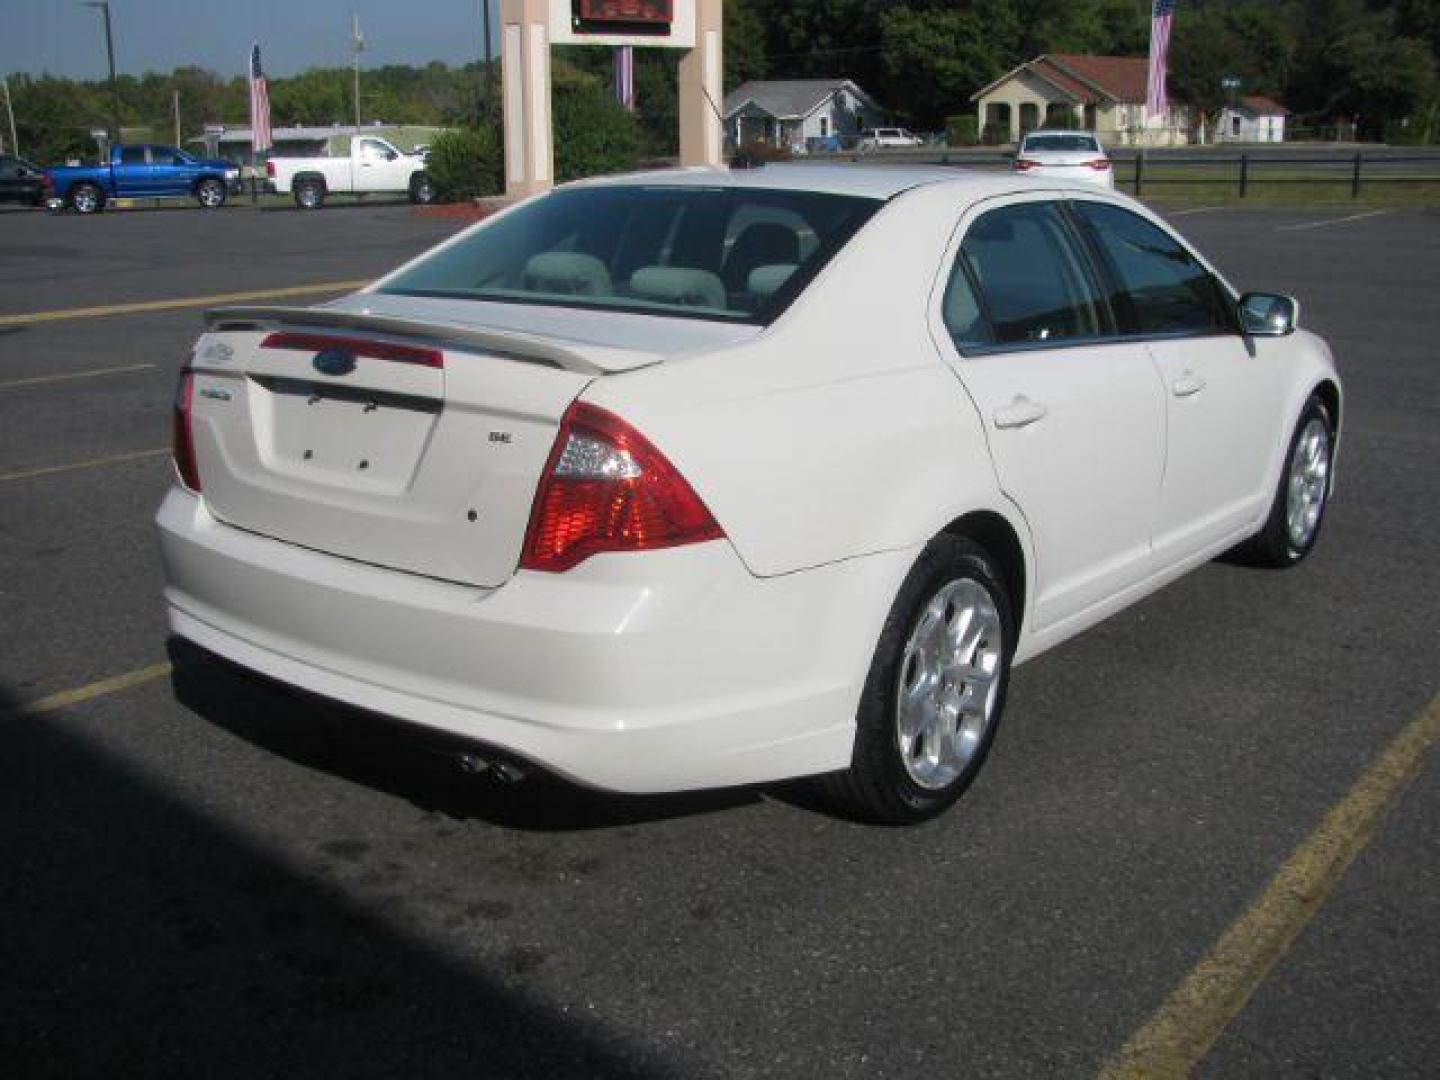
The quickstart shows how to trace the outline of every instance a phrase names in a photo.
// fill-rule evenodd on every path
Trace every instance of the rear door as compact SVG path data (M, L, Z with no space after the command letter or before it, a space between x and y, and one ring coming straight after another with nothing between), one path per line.
M1057 200L1044 196L983 205L967 217L941 306L949 356L985 427L999 484L1028 521L1036 551L1034 591L1036 630L1080 614L1143 577L1149 564L1150 529L1161 484L1164 455L1164 403L1152 360L1144 344L1119 341L1093 265Z
M1279 437L1272 418L1282 415L1286 385L1281 368L1263 358L1240 332L1229 293L1180 241L1156 224L1121 206L1082 198L1071 205L1092 238L1116 285L1115 308L1129 337L1147 342L1165 389L1167 432L1166 473L1154 527L1156 560L1164 565L1227 537L1253 517L1271 493L1265 476Z
M564 412L590 379L586 375L493 352L456 350L428 341L360 332L285 328L212 332L201 339L194 356L193 429L204 499L216 518L239 528L363 562L481 586L498 586L514 573L535 492Z

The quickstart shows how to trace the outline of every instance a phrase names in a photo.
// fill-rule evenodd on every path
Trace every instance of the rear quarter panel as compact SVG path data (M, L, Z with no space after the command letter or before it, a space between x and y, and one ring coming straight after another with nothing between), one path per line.
M636 424L686 475L754 574L768 576L924 542L966 511L990 510L1016 521L1000 495L978 415L929 339L926 309L946 245L963 208L948 185L902 194L872 219L779 321L750 343L723 352L679 358L656 367L597 381L586 396Z

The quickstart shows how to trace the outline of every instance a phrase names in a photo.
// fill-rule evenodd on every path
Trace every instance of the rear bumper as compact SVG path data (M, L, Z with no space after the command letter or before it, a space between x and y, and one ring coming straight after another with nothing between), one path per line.
M599 556L562 575L519 572L500 589L484 590L382 569L296 547L218 523L195 496L175 487L158 513L170 627L175 633L228 660L304 690L511 752L584 784L621 792L660 792L761 782L843 768L850 762L855 710L881 624L916 551L888 552L767 580L751 576L725 541L638 555Z

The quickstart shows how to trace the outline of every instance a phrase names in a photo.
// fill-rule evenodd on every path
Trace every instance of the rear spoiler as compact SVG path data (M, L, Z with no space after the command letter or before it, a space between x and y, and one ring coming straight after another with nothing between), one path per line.
M341 309L274 306L236 306L211 309L204 314L209 330L254 331L277 327L357 330L426 341L441 346L496 353L529 362L537 362L583 374L598 375L622 372L660 363L660 354L596 345L502 329L414 320Z

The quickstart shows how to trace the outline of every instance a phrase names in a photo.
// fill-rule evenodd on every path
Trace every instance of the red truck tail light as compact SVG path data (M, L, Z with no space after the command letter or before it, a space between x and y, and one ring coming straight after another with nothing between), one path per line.
M194 375L187 370L182 372L177 387L172 416L172 456L177 475L184 486L197 494L202 490L194 448L192 404L194 388Z
M1097 171L1105 171L1111 169L1111 163L1108 159L1100 158L1088 162L1089 167Z
M654 445L620 417L591 404L576 402L565 414L536 494L520 564L522 569L552 572L564 572L597 553L654 550L723 538L724 532L686 480Z
M267 160L265 166L267 177L273 179L276 175L276 167L273 160Z

